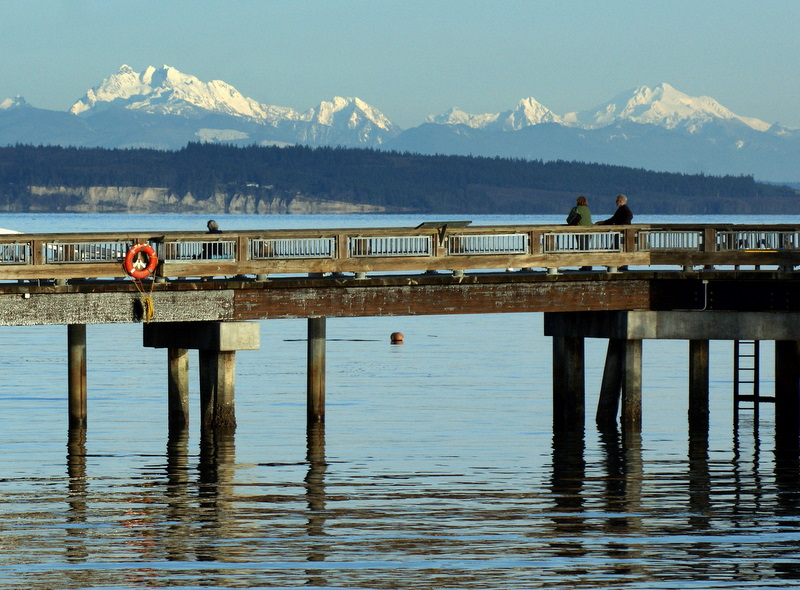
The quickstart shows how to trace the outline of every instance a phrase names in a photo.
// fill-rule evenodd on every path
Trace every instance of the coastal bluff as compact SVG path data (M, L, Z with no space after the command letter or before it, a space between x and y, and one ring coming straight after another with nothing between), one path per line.
M7 212L69 212L92 213L187 213L278 214L336 214L397 212L397 210L383 206L324 199L299 194L287 195L265 188L256 187L247 192L239 190L226 191L218 189L208 198L197 197L190 191L180 193L164 187L108 186L69 187L65 186L31 186L12 195L0 195L0 210Z

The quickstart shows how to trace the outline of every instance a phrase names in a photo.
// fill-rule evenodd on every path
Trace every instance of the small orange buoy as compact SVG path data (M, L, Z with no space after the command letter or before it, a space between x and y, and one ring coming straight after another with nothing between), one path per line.
M390 340L392 344L402 344L404 341L404 337L403 333L399 332L393 332L390 336Z

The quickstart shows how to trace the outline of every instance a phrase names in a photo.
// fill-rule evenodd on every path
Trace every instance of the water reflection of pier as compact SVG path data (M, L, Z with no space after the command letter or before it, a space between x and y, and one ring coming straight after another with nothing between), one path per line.
M332 586L340 574L336 564L343 551L373 553L380 542L412 559L416 550L450 555L495 543L500 554L528 549L576 563L572 576L597 576L600 572L580 569L592 563L610 580L650 579L665 572L653 572L666 548L684 557L683 571L694 568L699 576L713 575L721 549L712 540L733 518L757 528L767 513L785 521L785 527L796 526L800 507L800 466L796 454L779 452L762 462L759 434L744 424L735 436L731 461L712 461L707 433L689 436L681 470L676 459L664 465L646 460L649 450L640 434L611 429L599 432L555 431L552 438L551 461L540 489L443 489L435 495L425 488L403 500L419 504L420 528L413 531L388 530L374 519L392 511L390 498L381 496L388 505L370 509L354 508L352 495L330 494L326 481L331 469L326 453L324 424L309 427L302 477L280 484L280 493L256 493L256 486L277 484L238 476L233 435L210 436L191 449L187 432L173 433L166 445L162 468L154 472L151 464L138 480L142 490L132 495L126 538L105 539L91 524L98 513L125 507L124 498L104 497L87 462L85 431L72 429L68 445L64 550L67 561L75 566L98 559L98 551L108 543L124 543L135 558L127 570L105 572L108 585L142 583L157 586L170 576L168 566L152 570L135 562L191 563L194 571L234 586L243 582L236 563L271 562L285 547L294 559L304 558L309 566L296 568L311 586ZM441 503L452 508L470 504L455 520L464 519L476 528L442 535L437 529ZM505 545L501 538L473 538L483 520L507 527L508 539L528 538L528 546ZM771 571L771 578L797 579L800 568L785 560L758 565ZM75 586L89 584L87 570L76 568L67 572ZM361 499L370 497L369 481L359 482ZM135 479L113 484L136 489ZM278 582L284 574L260 570L257 575L275 575ZM646 539L657 536L661 545L650 546ZM397 495L409 494L407 484ZM763 465L772 463L771 474Z
M611 582L618 579L650 581L673 573L652 571L654 560L669 555L681 562L681 579L687 579L687 570L694 570L696 580L732 575L730 569L741 567L742 560L720 558L727 553L716 539L730 527L757 530L764 525L765 516L774 512L778 518L787 519L786 527L797 526L800 503L800 467L796 453L775 452L772 478L759 463L758 431L748 431L756 440L747 442L745 453L736 446L732 460L714 463L710 459L708 434L696 433L689 437L684 471L674 470L674 463L664 467L670 471L660 473L658 464L647 465L643 456L646 451L640 433L627 433L611 429L599 433L600 463L593 465L587 461L584 437L580 432L556 432L553 438L550 518L553 530L540 533L556 553L577 562L596 564L594 571L577 567L569 573L576 579L601 576ZM753 557L750 564L737 573L745 579L762 580L772 578L795 580L800 573L800 565L784 560L774 563ZM761 479L773 479L776 488ZM680 500L679 490L685 490L684 500Z

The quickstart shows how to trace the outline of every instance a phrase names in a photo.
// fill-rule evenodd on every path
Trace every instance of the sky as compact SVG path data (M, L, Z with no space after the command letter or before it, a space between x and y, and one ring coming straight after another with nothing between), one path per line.
M403 128L414 127L454 106L473 114L507 111L530 96L558 114L590 109L638 86L666 83L692 96L710 96L737 114L800 128L800 34L800 0L601 0L147 0L0 0L0 99L21 95L34 107L63 111L125 63L140 73L148 66L168 65L205 81L221 79L257 102L304 111L336 96L359 97Z

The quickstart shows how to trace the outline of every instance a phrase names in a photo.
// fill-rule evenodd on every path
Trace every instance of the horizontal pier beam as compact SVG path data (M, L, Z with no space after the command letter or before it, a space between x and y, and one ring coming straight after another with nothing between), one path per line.
M0 325L47 325L70 324L125 323L140 323L143 318L143 296L129 281L115 285L48 287L37 288L26 286L19 287L19 293L0 295ZM178 322L232 320L234 290L167 290L150 292L155 314L154 321L165 322Z
M260 345L260 325L255 322L184 322L182 323L152 323L143 325L143 343L144 347L228 352L242 350L258 350Z
M259 320L277 318L396 316L418 315L643 310L787 311L800 312L800 275L772 272L629 272L625 273L573 272L551 275L541 272L445 273L371 276L283 277L267 280L234 278L199 281L169 281L146 285L146 293L129 281L81 281L65 285L18 283L0 283L0 325L95 324L142 322L145 296L151 297L154 313L150 323Z
M550 336L565 336L632 340L655 339L714 340L800 340L800 312L749 312L719 311L610 311L602 312L547 313L544 319L544 334Z
M360 282L345 281L340 284L318 282L301 289L277 284L267 295L261 290L244 288L236 291L234 313L237 319L259 319L305 317L344 317L489 313L513 313L583 309L599 310L640 308L648 305L650 287L648 281L598 281L586 280L576 282L544 279L541 274L525 277L523 273L509 273L500 275L461 277L454 276L367 279Z

